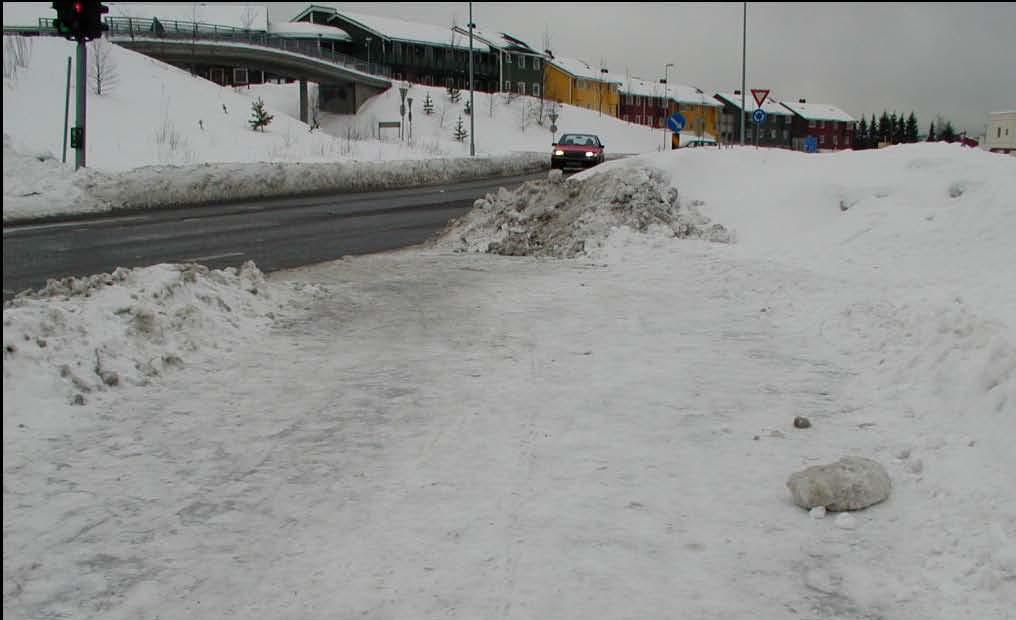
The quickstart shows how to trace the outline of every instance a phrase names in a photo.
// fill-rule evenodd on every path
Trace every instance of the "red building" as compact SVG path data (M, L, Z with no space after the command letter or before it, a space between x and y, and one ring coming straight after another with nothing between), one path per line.
M664 95L664 85L629 76L610 75L610 77L621 84L619 88L620 103L619 110L619 116L622 120L652 127L663 128L670 113L668 103Z
M804 150L804 140L811 136L817 138L819 150L835 150L852 149L854 142L855 120L845 112L831 105L808 103L803 98L794 103L783 101L782 105L794 114L791 127L792 148L796 150Z

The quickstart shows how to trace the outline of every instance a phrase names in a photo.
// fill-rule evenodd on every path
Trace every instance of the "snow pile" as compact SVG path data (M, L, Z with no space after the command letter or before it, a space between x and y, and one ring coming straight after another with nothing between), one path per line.
M42 393L53 393L52 381L59 375L57 391L80 404L86 394L123 384L141 385L173 368L184 365L192 354L206 348L229 348L232 341L261 332L270 325L276 313L294 298L293 290L269 284L251 261L238 269L212 270L197 264L166 264L81 278L52 279L41 291L23 293L4 305L4 385L20 386L24 394L40 389Z
M65 215L139 209L182 207L213 202L345 192L362 192L455 182L487 177L521 175L546 169L550 163L548 155L520 153L490 157L369 162L346 161L329 164L299 163L204 164L185 166L152 166L119 173L104 174L90 170L74 171L49 159L39 161L8 148L5 141L4 158L4 179L20 175L21 181L4 184L3 222L12 223Z
M515 256L543 256L570 258L602 246L614 228L622 228L672 237L730 241L729 235L722 225L712 223L692 206L683 206L667 175L653 168L616 166L597 175L575 177L565 180L561 171L551 171L547 180L531 181L513 191L503 189L476 201L473 210L449 225L436 242L439 247L462 251L484 252Z

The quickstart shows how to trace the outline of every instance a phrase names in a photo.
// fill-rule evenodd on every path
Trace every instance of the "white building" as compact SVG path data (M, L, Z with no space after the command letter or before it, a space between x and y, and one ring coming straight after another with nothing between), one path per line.
M1016 110L991 113L984 146L988 151L1016 154Z

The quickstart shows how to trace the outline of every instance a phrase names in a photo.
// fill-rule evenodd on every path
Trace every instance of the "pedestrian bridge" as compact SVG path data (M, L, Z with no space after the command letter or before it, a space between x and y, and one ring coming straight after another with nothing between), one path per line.
M105 37L113 43L174 65L229 65L255 68L276 75L300 81L301 120L305 122L309 119L306 82L315 82L320 85L319 104L322 110L335 113L355 113L367 99L391 87L390 69L375 63L371 63L331 50L320 38L309 35L304 38L205 23L121 17L107 17L104 22L110 27ZM40 19L38 34L56 34L49 19Z

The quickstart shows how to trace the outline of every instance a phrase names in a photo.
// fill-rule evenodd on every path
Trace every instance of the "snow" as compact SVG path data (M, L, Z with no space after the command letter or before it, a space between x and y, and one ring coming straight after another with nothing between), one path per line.
M376 16L352 12L341 11L327 7L317 6L318 10L333 10L335 14L357 23L377 35L390 40L413 42L441 46L452 46L465 49L469 49L468 38L457 33L453 34L451 26L446 27L423 23L406 21L393 18ZM474 40L473 51L486 53L490 51L489 46Z
M1016 160L953 145L919 144L869 151L817 155L748 148L678 150L608 163L560 182L580 189L628 175L641 189L618 207L638 211L676 188L678 204L737 232L735 244L677 237L667 227L611 229L616 219L591 217L585 232L602 242L571 259L451 251L439 246L343 260L261 278L254 270L218 275L170 266L58 287L4 307L4 617L160 618L225 617L659 617L674 613L697 618L1003 618L1016 607L1016 456L1010 446L1016 430L1016 243ZM877 459L893 479L890 499L852 515L849 530L794 506L783 483L791 472L848 455ZM555 210L542 191L513 193L520 213ZM580 200L595 217L620 193L604 190ZM96 371L98 366L122 374L114 386ZM806 431L792 427L798 414L813 421Z
M294 38L307 37L319 37L330 40L347 41L352 41L351 37L345 32L339 28L322 24L318 24L307 22L271 22L269 25L269 31L272 35L281 36L290 36Z
M562 57L555 57L545 61L555 66L576 77L586 79L602 82L608 82L622 84L623 80L618 76L612 76L608 73L606 77L598 69L594 69L584 60Z
M227 198L277 196L288 191L307 193L392 187L531 171L547 165L551 140L545 115L543 128L537 124L539 99L476 93L476 160L468 161L469 143L453 140L453 129L460 114L468 131L470 116L463 114L467 92L459 103L450 103L445 89L413 85L408 96L415 98L413 137L402 142L392 129L376 139L378 121L398 120L399 93L393 88L369 100L356 116L320 115L321 131L298 121L298 84L269 84L236 89L224 88L158 61L114 45L110 52L119 74L119 83L100 97L88 91L87 170L72 175L69 167L53 167L62 150L63 80L54 80L52 67L63 67L75 45L58 38L28 38L28 64L4 81L4 221L136 207L202 203ZM570 106L560 106L559 131L593 131L605 141L609 154L650 152L660 148L661 136L657 131ZM252 100L261 96L275 119L263 132L252 132L248 124ZM433 116L424 115L421 104L429 92L437 109ZM168 193L159 194L148 189L150 182Z
M815 120L849 122L852 123L856 120L845 112L834 106L826 104L804 103L785 101L781 104L806 120Z
M762 109L769 115L789 116L791 112L771 96L768 96L763 102ZM741 95L730 92L721 92L716 95L737 109L741 109ZM748 110L756 110L758 107L753 96L750 92L745 95L745 104Z

